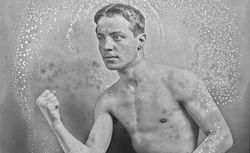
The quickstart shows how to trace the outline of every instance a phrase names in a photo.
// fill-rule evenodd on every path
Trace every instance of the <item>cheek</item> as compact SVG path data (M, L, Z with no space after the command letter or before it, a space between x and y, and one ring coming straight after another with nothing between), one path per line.
M131 49L135 50L136 52L138 45L137 47L137 42L135 40L129 43L131 44L129 45Z
M98 44L99 52L102 53L103 49L103 45L100 43Z
M123 48L130 51L134 51L137 50L137 45L135 41L127 41L123 43L122 46Z
M102 42L98 41L98 45L99 49L101 49L103 45L102 46Z
M132 53L133 55L137 54L137 44L134 42L133 42L128 45L128 47L131 55Z
M102 49L102 47L99 43L98 48L100 52Z

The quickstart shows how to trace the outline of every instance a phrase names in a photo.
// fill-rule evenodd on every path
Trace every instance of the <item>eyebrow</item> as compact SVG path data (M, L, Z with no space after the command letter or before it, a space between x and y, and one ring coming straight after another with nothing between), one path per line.
M121 31L116 31L111 33L110 34L110 35L121 34L125 35L125 33Z
M119 34L126 35L124 32L120 31L116 31L112 32L108 35L112 35ZM96 33L97 36L103 36L105 34L100 33Z
M104 36L104 34L100 33L95 34L98 36Z

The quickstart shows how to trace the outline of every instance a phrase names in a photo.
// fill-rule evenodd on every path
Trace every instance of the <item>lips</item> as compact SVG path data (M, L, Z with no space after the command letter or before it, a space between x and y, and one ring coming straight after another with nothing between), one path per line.
M104 58L107 59L118 58L118 56L112 55L104 55Z

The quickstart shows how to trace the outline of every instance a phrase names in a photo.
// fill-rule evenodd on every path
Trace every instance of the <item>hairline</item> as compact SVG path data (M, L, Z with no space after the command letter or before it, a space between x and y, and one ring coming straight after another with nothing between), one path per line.
M116 16L120 16L124 18L125 20L129 22L129 27L128 27L131 32L132 32L135 38L137 36L141 33L136 32L135 28L132 26L134 26L131 21L127 20L122 14L114 14L110 15L104 15L99 17L96 23L96 26L95 31L97 35L97 28L98 22L99 22L101 18L105 17L110 18L112 18Z
M145 32L145 18L141 11L138 9L130 5L123 4L119 3L112 3L103 7L96 12L94 16L94 20L96 24L97 25L99 21L102 17L107 17L111 18L114 16L118 15L122 17L127 20L130 24L130 26L129 28L132 32L134 36L135 37ZM108 13L108 12L111 8L112 10L114 6L115 8L113 9L117 9L121 11L118 12L113 12ZM131 18L131 17L131 13L133 17L134 15L138 18ZM94 30L97 32L97 29ZM130 15L128 15L129 13ZM119 8L116 8L117 7Z

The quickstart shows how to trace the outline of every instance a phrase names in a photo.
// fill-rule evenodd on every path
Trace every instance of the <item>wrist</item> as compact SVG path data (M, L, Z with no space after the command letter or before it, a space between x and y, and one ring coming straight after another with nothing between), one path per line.
M51 124L51 128L54 130L58 130L64 127L62 121L61 120L57 120L55 121Z

